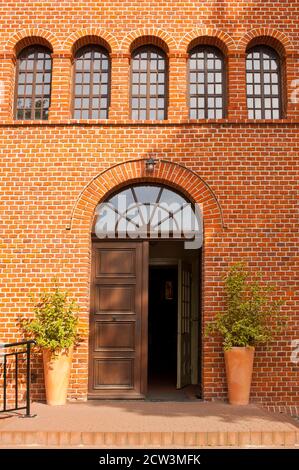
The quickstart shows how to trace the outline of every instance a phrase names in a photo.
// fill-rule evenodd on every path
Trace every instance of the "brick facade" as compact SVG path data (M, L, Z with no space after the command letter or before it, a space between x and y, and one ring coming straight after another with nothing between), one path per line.
M294 82L299 72L298 35L298 3L281 1L262 2L170 1L66 1L23 2L8 0L0 10L0 77L3 93L0 104L0 211L1 215L0 266L0 340L7 341L21 337L16 321L32 309L29 292L39 292L56 275L81 303L81 322L88 330L90 261L90 227L95 206L106 193L130 181L147 180L143 160L151 156L159 159L153 178L178 188L195 200L203 203L205 231L204 253L203 318L205 322L221 309L223 302L221 275L231 262L245 257L252 268L263 268L268 280L276 284L280 295L286 297L284 310L289 316L289 329L267 348L257 348L252 393L253 400L273 405L298 405L298 366L291 361L291 340L299 339L298 294L298 216L297 208L299 100L296 105ZM218 46L225 54L228 73L228 114L225 120L189 120L187 102L187 53L191 46L204 43ZM131 121L129 112L130 54L135 47L146 43L157 44L167 53L169 66L169 104L167 121ZM88 42L104 45L110 53L112 68L109 120L71 120L72 62L74 52ZM16 54L30 43L46 45L52 50L53 68L51 109L48 121L13 121L13 112ZM248 45L267 44L275 48L281 57L283 80L283 119L272 121L247 120L245 85L245 53ZM203 393L205 399L225 399L226 393L222 348L219 341L203 338ZM71 378L70 396L85 399L87 386L87 341L76 351ZM34 398L43 398L43 380L41 366L36 362L34 369L37 379L34 389Z

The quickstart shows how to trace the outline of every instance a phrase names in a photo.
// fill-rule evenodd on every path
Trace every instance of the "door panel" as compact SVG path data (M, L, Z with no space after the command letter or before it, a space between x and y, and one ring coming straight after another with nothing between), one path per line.
M99 388L101 390L108 389L106 390L121 389L132 389L134 385L133 380L134 380L133 363L132 359L112 359L95 359L94 364L95 384L95 388Z
M192 266L182 261L179 262L178 277L178 332L177 355L177 388L181 388L191 383L191 300Z
M136 251L128 246L121 248L103 248L98 252L98 256L95 261L96 265L96 277L103 275L110 276L130 276L128 275L134 276L136 268Z
M122 322L108 321L101 321L95 323L95 351L99 351L102 349L111 350L112 348L116 348L122 350L126 350L133 351L135 344L135 322L131 321Z
M129 286L109 285L107 286L99 286L98 290L99 302L99 310L103 312L122 312L133 313L135 310L135 285Z
M93 263L91 287L90 335L89 346L89 398L134 398L143 397L146 392L147 374L147 322L148 256L148 242L137 243L133 242L103 242L93 242Z

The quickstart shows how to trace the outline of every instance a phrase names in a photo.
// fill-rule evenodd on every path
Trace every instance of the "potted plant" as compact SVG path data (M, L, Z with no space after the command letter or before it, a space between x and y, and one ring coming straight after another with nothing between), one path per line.
M224 311L216 315L215 319L207 325L206 334L220 334L223 338L223 342L229 403L237 405L245 405L249 403L255 346L266 343L272 340L274 335L286 325L286 318L281 313L282 299L274 299L274 288L262 282L261 272L253 274L248 271L245 262L238 262L230 267L224 278L226 303Z
M78 318L77 314L79 309L77 302L69 297L69 293L59 288L56 282L53 289L42 293L34 307L35 318L31 319L22 319L22 329L35 340L37 345L42 351L43 356L44 374L47 404L52 405L62 405L66 403L71 364L74 345L79 341L78 326Z

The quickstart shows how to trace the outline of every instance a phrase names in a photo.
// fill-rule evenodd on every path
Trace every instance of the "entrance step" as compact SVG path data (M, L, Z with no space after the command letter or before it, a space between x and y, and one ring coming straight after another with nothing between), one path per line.
M110 402L103 401L68 405L60 407L52 407L41 404L33 404L33 412L37 414L35 418L21 419L14 415L0 420L0 447L59 447L136 448L229 447L299 447L299 422L284 415L271 413L255 405L238 407L220 403L186 402L182 403L170 402L157 403L132 401Z
M104 448L167 448L220 447L262 447L267 448L276 447L299 447L299 432L273 432L269 431L255 432L166 432L145 433L139 432L134 433L112 432L62 432L64 431L38 432L23 431L19 432L0 432L0 447L58 447L65 448L69 447Z

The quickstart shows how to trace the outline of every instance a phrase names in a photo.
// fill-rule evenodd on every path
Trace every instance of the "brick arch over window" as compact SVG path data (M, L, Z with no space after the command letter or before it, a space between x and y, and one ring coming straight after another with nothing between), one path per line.
M242 52L246 52L248 49L257 45L263 45L271 47L276 50L278 54L282 57L293 53L293 46L289 38L283 33L274 29L268 28L262 28L258 29L254 29L246 33L240 40L238 44L238 49L241 49Z
M60 42L55 35L51 32L47 30L35 28L30 29L28 28L19 31L9 38L6 44L5 49L8 51L17 55L26 47L33 45L39 45L44 46L48 48L53 52L59 50L61 45Z
M64 41L62 49L72 54L75 54L77 50L86 45L91 44L97 44L102 46L106 48L109 53L115 52L118 48L119 44L117 39L109 32L103 29L97 28L86 28L74 32Z
M225 54L227 54L233 50L234 50L236 46L234 41L230 35L220 30L215 29L203 28L195 28L184 36L180 42L179 47L180 50L184 50L184 52L187 52L198 45L204 45L204 44L217 47Z
M121 49L123 52L131 54L134 49L143 45L148 44L152 44L163 49L167 54L171 50L176 50L176 41L172 38L170 34L163 30L156 28L145 28L132 31L124 38L121 44Z
M96 176L87 184L78 197L75 203L67 229L72 230L81 231L86 235L90 233L96 206L109 193L118 189L123 186L137 182L152 182L169 185L181 192L187 197L194 202L202 204L206 237L215 231L219 231L225 228L221 206L215 194L209 185L197 174L191 170L179 164L164 160L160 160L156 165L154 175L149 177L145 168L145 159L139 159L118 164L100 173Z

